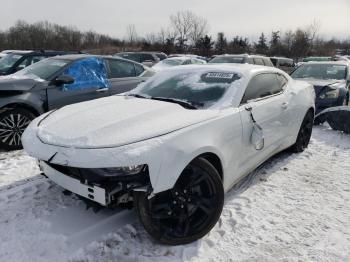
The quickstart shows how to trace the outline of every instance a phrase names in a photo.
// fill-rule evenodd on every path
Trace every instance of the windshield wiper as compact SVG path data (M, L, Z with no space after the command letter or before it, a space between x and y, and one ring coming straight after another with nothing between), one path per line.
M175 103L176 103L184 107L184 108L191 109L197 109L199 108L195 105L202 106L203 106L203 104L198 102L199 103L195 102L182 100L172 98L156 97L151 97L150 99L162 101L166 102Z
M150 97L145 96L138 94L127 94L127 96L130 96L138 98L149 99Z

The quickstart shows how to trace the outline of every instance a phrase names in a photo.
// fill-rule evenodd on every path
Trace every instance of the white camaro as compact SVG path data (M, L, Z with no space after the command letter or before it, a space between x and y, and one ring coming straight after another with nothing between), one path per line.
M134 205L145 228L153 237L162 243L174 245L188 243L202 237L209 232L219 219L224 204L224 193L242 178L276 153L288 148L295 152L302 152L309 143L313 123L315 94L312 86L304 82L295 81L279 69L249 65L227 65L221 64L179 67L161 72L129 93L68 106L41 116L32 122L25 132L22 139L25 150L32 156L38 159L43 173L50 179L64 188L102 206L112 207Z

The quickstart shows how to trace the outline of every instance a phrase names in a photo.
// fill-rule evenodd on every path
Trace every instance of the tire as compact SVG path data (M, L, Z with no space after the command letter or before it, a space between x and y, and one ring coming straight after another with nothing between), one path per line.
M349 104L349 92L346 96L346 97L343 102L343 106L348 106Z
M25 129L29 124L35 117L33 113L25 109L19 108L7 110L0 114L0 148L7 150L17 150L22 149L21 137Z
M296 153L300 153L304 151L308 146L312 133L312 131L314 116L313 112L310 109L305 116L302 123L298 133L297 139L295 144L290 148L292 152Z
M197 158L190 163L185 169L172 189L160 193L149 199L146 193L138 191L135 195L135 206L140 219L146 231L157 241L162 244L171 245L181 245L190 243L201 238L209 232L216 224L222 212L224 201L224 192L223 185L218 172L205 158Z

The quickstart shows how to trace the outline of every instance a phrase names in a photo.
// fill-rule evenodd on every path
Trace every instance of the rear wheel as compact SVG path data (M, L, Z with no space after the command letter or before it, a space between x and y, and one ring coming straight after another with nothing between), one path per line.
M303 152L308 146L312 133L314 115L312 111L308 111L304 118L299 131L296 142L291 148L291 151L297 153Z
M216 169L206 160L202 158L197 158L187 166L176 183L173 189L162 192L149 199L146 193L136 193L135 198L135 203L138 214L143 225L147 232L155 239L162 244L175 245L186 244L194 241L204 236L214 227L220 216L223 208L224 198L224 192L222 182Z
M8 110L0 113L0 148L7 150L18 150L22 148L21 137L25 129L29 124L35 117L33 113L25 109L19 108Z

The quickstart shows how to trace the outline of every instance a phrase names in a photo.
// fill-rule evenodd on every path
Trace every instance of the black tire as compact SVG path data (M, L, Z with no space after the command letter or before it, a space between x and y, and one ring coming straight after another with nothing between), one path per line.
M305 116L301 125L297 138L296 143L290 148L292 152L297 153L303 152L308 146L312 133L313 124L314 116L313 112L310 109Z
M0 114L0 148L7 150L17 150L22 149L21 137L25 129L29 124L35 117L33 113L25 109L21 108L17 108L13 109L7 110Z
M349 94L348 92L343 102L344 107L345 106L348 106L349 104Z
M173 189L157 194L149 199L146 193L138 192L135 195L135 206L140 219L146 231L157 241L162 244L171 245L181 245L189 243L201 238L209 232L216 224L222 212L224 201L224 192L223 185L217 170L204 158L197 158L190 163L185 169L176 183Z

